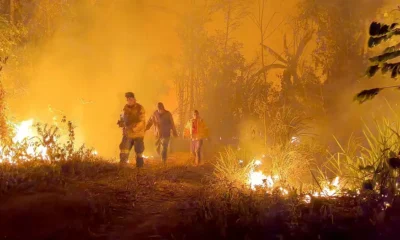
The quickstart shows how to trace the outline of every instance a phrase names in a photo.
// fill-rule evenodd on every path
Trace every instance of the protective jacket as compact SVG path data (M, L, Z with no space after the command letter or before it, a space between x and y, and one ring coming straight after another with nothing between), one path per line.
M124 136L128 137L129 138L143 138L145 134L146 121L145 118L145 111L143 107L139 104L137 103L131 106L129 105L125 105L124 110L123 108L122 118L124 125Z
M192 119L188 121L184 130L184 137L188 137L192 139L193 140L199 140L207 138L209 133L208 130L208 128L202 118L197 118L199 119Z
M148 121L146 126L146 130L148 130L153 126L155 136L158 138L160 137L163 138L167 138L171 136L171 130L176 137L177 134L176 129L172 115L169 111L165 111L162 113L158 112L160 111L155 111Z

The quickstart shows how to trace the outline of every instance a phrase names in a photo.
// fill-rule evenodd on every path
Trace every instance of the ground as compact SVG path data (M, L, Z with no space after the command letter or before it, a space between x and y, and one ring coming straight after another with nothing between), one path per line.
M184 239L184 236L174 236L173 230L179 228L181 222L195 214L191 208L196 192L206 184L205 180L212 172L212 167L206 164L198 167L193 166L182 156L180 160L172 156L167 167L163 167L157 160L149 160L144 169L138 170L133 165L120 169L117 163L115 167L110 167L91 177L75 177L79 174L74 173L61 184L48 185L16 191L2 198L0 204L0 233L4 239L86 239L90 238L99 239ZM65 169L66 175L70 174Z
M348 197L337 199L316 199L310 204L305 204L297 198L284 198L266 194L246 193L244 189L233 187L218 189L214 187L224 184L214 178L212 165L207 163L197 167L191 165L187 155L183 154L171 155L167 166L163 166L159 160L147 160L144 168L139 170L132 165L123 167L118 164L105 161L70 161L53 165L39 164L38 171L30 171L35 164L19 165L12 171L12 167L0 169L0 239L31 240L97 239L101 240L156 239L180 240L187 239L195 240L200 239L331 239L398 239L398 227L400 223L400 204L395 204L384 214L373 215L376 208L367 207L365 214L355 198ZM15 173L14 176L7 175L7 171Z

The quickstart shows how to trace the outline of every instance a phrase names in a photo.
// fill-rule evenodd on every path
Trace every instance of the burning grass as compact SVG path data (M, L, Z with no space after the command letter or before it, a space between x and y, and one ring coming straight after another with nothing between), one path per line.
M365 125L363 138L356 139L352 136L346 145L341 144L337 141L341 151L335 154L331 154L328 160L323 166L319 168L321 179L327 179L327 176L339 176L343 180L341 188L356 191L360 189L371 190L383 195L392 197L399 193L399 170L393 162L400 161L399 157L400 145L400 121L396 113L396 117L393 121L386 118L380 120L376 120L374 127L369 127Z
M151 217L154 209L167 216L174 215L173 220L168 219L168 229L164 229L159 235L174 233L174 238L209 239L292 239L296 238L321 239L356 238L375 239L379 237L393 238L400 214L397 197L386 192L382 194L379 187L362 188L365 178L358 181L354 192L347 187L349 180L348 175L323 174L321 178L315 177L316 183L307 185L302 175L307 174L312 175L313 147L301 139L266 149L264 154L255 156L241 149L226 148L213 163L214 167L213 175L202 181L203 177L213 172L208 168L207 172L186 165L172 165L162 168L152 166L140 172L133 168L120 168L117 164L101 159L93 151L83 147L76 149L74 145L73 124L64 121L69 136L63 136L55 126L51 127L38 124L34 133L27 134L29 138L14 135L10 151L0 167L0 202L10 207L14 197L29 193L36 196L44 194L40 201L49 202L59 201L63 202L57 210L63 209L56 218L64 215L63 211L70 211L75 208L85 214L71 213L64 224L75 230L69 232L58 225L49 232L60 231L58 236L85 236L87 240L95 235L89 233L94 229L107 235L110 228L106 223L117 222L116 217L136 216L142 220ZM27 122L14 130L27 129L23 126L33 126L33 122ZM18 216L10 215L7 221L22 221ZM134 219L119 224L131 224L138 225L138 220ZM40 146L47 148L45 152L37 151ZM388 139L381 134L375 139ZM41 203L35 203L33 208L39 208ZM74 192L79 192L78 197L70 195ZM36 214L37 219L41 219L44 215ZM19 216L27 216L29 210ZM139 230L147 234L149 229ZM49 206L49 212L56 211ZM37 201L33 198L25 201ZM9 223L3 225L12 227ZM36 229L30 229L32 234ZM160 202L167 204L161 206ZM184 208L183 212L178 208Z
M399 209L390 213L380 210L379 204L374 201L374 196L361 195L356 197L318 198L310 197L308 202L303 201L297 194L289 194L283 198L280 192L270 194L235 188L231 186L222 187L220 183L215 183L219 186L210 186L198 195L198 213L191 224L197 224L197 228L190 228L193 232L187 233L190 238L198 239L214 237L214 239L361 239L391 239L396 236L396 224L398 224Z
M302 137L285 143L265 147L262 155L246 155L243 149L236 150L229 148L220 154L215 163L215 174L218 180L201 193L199 204L199 213L194 221L202 223L223 239L248 239L273 238L331 239L346 238L387 239L396 236L396 228L400 214L398 190L399 172L393 165L399 151L399 119L376 121L375 129L365 127L364 139L358 140L352 138L346 148L338 143L342 151L336 154L331 154L323 166L316 166L315 155L321 152L312 142L304 142ZM211 237L203 234L203 238Z
M67 178L78 178L82 179L95 177L100 174L114 170L119 167L97 156L97 153L92 149L87 149L84 145L79 148L75 148L74 127L72 123L67 121L65 117L61 121L61 126L36 123L32 120L24 121L18 124L8 123L10 129L8 138L2 140L0 147L0 196L5 196L16 192L33 191L62 187L65 183Z

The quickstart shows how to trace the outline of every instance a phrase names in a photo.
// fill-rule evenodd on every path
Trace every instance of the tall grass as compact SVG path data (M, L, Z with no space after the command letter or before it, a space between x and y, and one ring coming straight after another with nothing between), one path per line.
M321 150L315 146L318 146L312 142L308 142L307 139L303 139L303 142L297 143L286 144L282 146L275 146L267 147L266 154L265 165L270 167L270 169L265 169L266 173L267 171L271 172L271 175L277 175L279 178L281 183L295 187L299 189L304 185L306 185L311 182L310 169L315 161L315 155Z
M299 137L308 135L306 131L310 129L307 123L309 119L303 115L305 114L290 107L284 105L274 110L274 109L268 112L269 117L266 132L268 141L268 145L276 146L277 145L283 146L291 142L293 137Z
M342 144L336 139L336 143L340 148L340 152L334 154L330 154L328 161L320 169L321 175L330 175L339 176L344 180L344 184L350 189L356 189L368 185L378 191L383 192L395 186L395 178L399 175L396 171L390 168L387 161L389 158L397 156L400 149L400 119L395 112L394 118L390 119L385 117L380 120L375 120L373 126L369 126L365 123L362 137L357 139L353 136L350 137L346 145Z
M240 186L245 184L248 180L250 172L254 166L254 161L251 157L246 151L242 150L237 150L231 147L226 147L224 151L220 152L214 163L215 170L214 173L215 176L219 181L223 181L236 186Z

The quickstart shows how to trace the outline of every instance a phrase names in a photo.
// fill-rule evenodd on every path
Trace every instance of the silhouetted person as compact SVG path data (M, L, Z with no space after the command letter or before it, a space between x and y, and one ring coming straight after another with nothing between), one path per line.
M170 112L165 109L163 103L159 102L157 106L157 110L153 114L148 121L146 127L146 131L150 129L153 125L154 132L156 139L156 146L157 152L161 157L163 163L166 163L167 157L168 148L170 140L171 135L171 131L174 137L178 136L172 115Z

